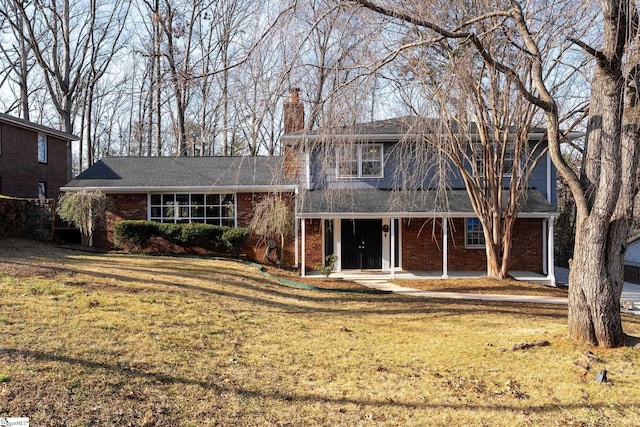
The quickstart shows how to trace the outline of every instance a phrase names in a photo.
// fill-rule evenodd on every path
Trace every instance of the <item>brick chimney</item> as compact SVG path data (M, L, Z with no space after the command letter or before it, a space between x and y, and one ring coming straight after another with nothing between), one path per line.
M304 104L299 100L300 88L292 88L290 92L290 101L284 103L283 109L284 111L284 134L290 134L304 129Z
M300 88L292 88L290 92L290 101L284 102L283 109L284 133L286 135L300 131L304 129L304 104L299 100ZM284 173L285 179L294 179L299 177L300 171L300 162L301 140L286 140L284 143Z

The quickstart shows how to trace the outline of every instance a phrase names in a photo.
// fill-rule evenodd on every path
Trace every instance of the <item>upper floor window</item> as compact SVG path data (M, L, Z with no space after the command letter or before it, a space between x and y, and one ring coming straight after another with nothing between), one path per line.
M383 148L382 144L360 144L356 145L346 145L337 150L337 176L341 178L375 178L382 177L383 165Z
M195 194L184 193L180 194L150 194L150 220L165 223L202 223L227 226L231 227L235 227L235 214L236 210L234 194Z
M482 225L479 218L466 218L465 231L465 246L468 248L485 248L485 240Z
M40 133L38 135L38 162L43 163L47 163L48 159L47 160L48 155L47 150L48 152L47 145L47 135Z
M484 156L485 152L483 144L479 143L474 143L473 148L474 151L473 156L476 166L476 171L480 177L485 177L485 161ZM508 143L505 152L504 156L503 177L511 177L513 172L513 168L515 156L515 145L512 143ZM497 151L501 149L501 147L496 147ZM502 153L498 152L498 156Z

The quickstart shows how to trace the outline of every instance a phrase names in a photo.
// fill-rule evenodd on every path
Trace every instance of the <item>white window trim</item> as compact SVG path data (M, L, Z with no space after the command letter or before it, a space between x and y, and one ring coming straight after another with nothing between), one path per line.
M470 244L468 240L468 220L473 219L475 219L479 221L479 219L475 217L466 217L468 218L464 218L464 231L465 235L464 236L465 248L470 249L483 249L486 247L486 243L478 244ZM481 226L480 233L483 233L482 228ZM482 234L483 239L484 239L484 235Z
M340 179L379 179L384 177L384 145L380 143L363 143L354 145L357 151L357 159L358 171L357 175L342 175L340 172L340 161L345 159L340 159L340 150L336 150L336 177ZM363 149L366 147L378 147L380 150L380 175L363 175L362 171L363 159Z

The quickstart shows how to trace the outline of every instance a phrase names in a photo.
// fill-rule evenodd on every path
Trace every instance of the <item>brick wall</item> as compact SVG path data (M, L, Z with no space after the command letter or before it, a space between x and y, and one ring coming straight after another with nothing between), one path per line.
M253 217L254 207L263 200L267 193L237 193L237 223L239 227L248 227ZM266 245L266 241L262 236L250 235L245 245L243 253L251 260L262 262L265 253ZM290 266L294 264L295 260L295 244L294 235L285 238L284 251L284 264ZM285 193L281 196L287 200L293 212L294 206L294 197L293 193ZM279 237L273 239L277 241L278 248L280 245Z
M313 271L316 265L323 263L323 254L322 250L323 246L322 237L322 227L320 219L305 219L305 232L306 236L305 251L305 255L306 271ZM299 240L302 246L302 239Z
M113 234L113 228L116 223L123 220L147 220L147 194L107 194L108 202L108 206L106 214L105 223L94 232L94 237L93 242L94 246L101 248L110 249L114 247Z
M429 271L442 271L442 233L441 220L437 220L421 218L401 219L402 235L402 268L406 270ZM510 269L542 273L542 229L543 219L517 219L513 233L512 252ZM454 218L449 221L448 228L448 271L475 271L482 272L486 271L486 254L484 248L465 248L465 218ZM320 220L307 220L306 237L306 262L307 270L312 270L315 265L322 262L322 233L318 225L318 231L313 231L314 224L319 224Z
M52 136L48 136L47 163L38 163L38 136L37 132L18 127L5 123L0 124L1 140L0 171L1 193L10 197L38 198L38 182L47 182L47 198L57 198L59 194L59 189L67 183L67 143Z
M105 224L94 232L94 246L107 249L114 248L113 233L113 228L116 223L123 220L147 220L147 194L108 194L109 204ZM266 193L237 193L237 218L239 227L247 227L253 217L253 207L265 197ZM266 243L258 236L250 235L242 251L249 260L262 261ZM292 265L294 261L294 250L295 246L293 236L285 240L284 260L286 265ZM157 241L153 243L156 250L163 252L184 252L183 248ZM282 197L287 197L293 207L293 194L287 194Z

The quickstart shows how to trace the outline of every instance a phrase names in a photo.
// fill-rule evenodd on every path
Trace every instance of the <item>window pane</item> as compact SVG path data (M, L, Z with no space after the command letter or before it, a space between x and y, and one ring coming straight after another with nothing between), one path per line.
M210 218L219 218L220 216L220 208L218 207L207 207L206 210L206 216Z
M222 208L223 210L223 215L221 216L228 218L233 218L234 216L234 207L232 206L226 206Z
M161 217L162 211L163 210L159 207L152 207L151 210L151 217Z
M204 195L202 194L192 194L191 197L191 204L194 205L200 206L204 205Z
M234 227L235 225L234 220L232 219L224 219L221 221L221 225L229 227Z
M206 204L209 205L219 205L220 203L220 195L218 194L208 194L206 197Z
M43 134L38 134L38 161L44 163L48 162L47 161L47 136Z
M191 217L204 217L204 207L198 206L200 207L192 207L191 210Z
M174 203L174 195L172 194L164 194L166 195L162 195L163 204L166 205L173 205Z
M349 177L353 177L358 176L358 163L350 161L343 161L339 162L338 171L338 176Z
M159 205L162 203L162 199L161 195L157 194L154 194L150 196L151 205Z
M163 210L163 217L168 218L173 218L174 216L174 208L172 207L164 207Z
M174 197L176 197L176 203L181 204L189 204L189 194L178 194Z
M226 194L228 195L224 195L223 203L226 204L234 204L234 195L232 194Z
M363 162L362 169L362 176L370 176L377 177L381 176L381 167L379 162Z

